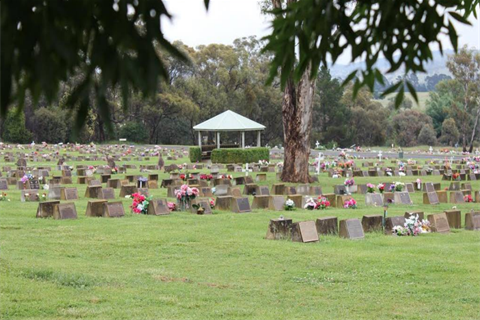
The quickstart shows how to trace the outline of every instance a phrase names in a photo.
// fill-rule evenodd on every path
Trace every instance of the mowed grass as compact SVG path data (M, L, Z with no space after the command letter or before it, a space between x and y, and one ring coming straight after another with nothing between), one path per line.
M73 185L78 187L80 199L75 201L78 220L35 219L37 203L21 203L19 190L9 190L10 202L0 202L0 318L5 319L476 319L480 318L480 232L455 230L448 234L429 234L416 237L394 237L381 234L367 234L364 240L355 241L324 235L317 244L264 240L269 220L283 215L296 221L313 220L322 216L336 216L340 219L360 217L366 214L382 214L382 208L364 207L364 195L353 195L359 203L359 210L329 209L325 211L309 211L277 212L262 210L244 214L216 211L211 216L199 216L184 212L175 212L168 216L127 215L120 219L90 218L85 216L87 199L83 198L85 185ZM412 194L413 206L391 205L388 216L401 215L407 210L424 210L427 214L451 208L452 204L433 206L422 205L422 193ZM417 177L356 178L356 183L397 181L412 182ZM332 192L334 184L344 183L339 179L331 179L322 173L319 183L325 192ZM459 204L462 214L478 208L479 204ZM157 198L166 198L166 189L149 190ZM439 182L441 178L428 176L421 180ZM273 184L276 176L269 172L267 184ZM144 162L134 161L137 165L157 162L153 159ZM480 182L472 182L473 189L480 190ZM130 201L122 199L127 212ZM128 170L129 175L140 170ZM85 162L92 165L104 162ZM162 172L161 179L168 176Z

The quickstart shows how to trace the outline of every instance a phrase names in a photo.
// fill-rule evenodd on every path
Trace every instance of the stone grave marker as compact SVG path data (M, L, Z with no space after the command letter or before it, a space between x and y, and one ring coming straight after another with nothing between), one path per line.
M475 174L474 173L470 173L469 176L469 180L474 181L478 180L477 179Z
M268 195L257 195L255 196L254 196L252 204L252 209L267 209L269 204L269 200L270 196Z
M379 214L374 214L372 215L364 215L362 218L362 223L363 231L365 232L369 232L382 231L383 229L383 216Z
M213 195L212 191L210 187L201 187L199 191L200 191L200 195L203 197L213 197Z
M126 185L122 185L120 191L119 197L122 198L123 198L127 195L131 195L138 192L138 189L136 185L132 184L128 184Z
M447 192L446 190L442 190L440 191L436 191L437 196L439 201L439 203L448 203L448 197Z
M0 190L8 190L8 184L6 179L0 179Z
M319 186L310 186L309 194L311 195L318 196L322 195L322 188Z
M229 187L229 189L228 194L234 197L242 197L242 192L239 187Z
M310 186L305 184L303 185L297 185L296 190L298 194L303 195L305 196L310 194Z
M54 206L54 218L58 220L67 219L77 219L77 215L76 208L74 203L61 203Z
M292 223L291 234L292 241L305 243L312 242L318 242L319 239L315 223L314 221L304 221L302 222Z
M471 212L465 214L465 229L468 230L480 230L480 212Z
M286 191L285 190L285 185L283 184L273 184L271 190L271 194L276 195L284 195Z
M104 202L103 205L103 217L110 217L112 218L123 217L125 214L124 208L122 202L118 201L116 202Z
M258 195L266 196L270 195L270 192L268 186L260 186L259 189Z
M150 196L149 191L149 189L147 188L137 188L137 193L146 197L149 197Z
M436 205L440 203L439 200L438 196L436 192L428 192L423 194L423 204L429 204Z
M336 195L336 199L335 200L337 209L338 208L343 208L345 203L345 201L347 201L353 198L352 196L346 195Z
M53 200L60 200L62 191L65 187L57 185L51 185L53 186L49 186L48 199Z
M235 182L235 185L244 185L245 183L245 177L241 176L243 177L236 177L234 178Z
M367 184L361 184L357 186L357 193L362 194L367 194L368 190L367 186L365 185Z
M404 227L405 221L405 217L401 216L395 216L393 217L387 217L385 221L385 234L388 235L392 235L393 228L396 226L399 226Z
M329 216L331 217L325 217L317 218L316 222L316 226L317 232L320 236L320 234L325 235L334 235L338 234L338 221L337 217Z
M168 209L167 202L163 200L155 199L150 201L147 211L147 214L152 215L168 215L170 214L170 210Z
M472 191L472 187L470 183L462 183L461 185L461 189L464 190L468 190Z
M62 188L60 192L61 192L61 194L60 199L63 200L71 201L72 200L78 200L78 192L76 188Z
M383 206L384 202L383 201L383 197L381 194L375 193L366 193L365 196L365 204L368 206L379 206L377 207Z
M232 202L232 211L238 213L242 213L251 212L251 209L248 197L244 197L242 198L234 198Z
M54 210L56 205L60 204L60 201L45 201L39 203L36 214L36 218L44 218L53 217L54 215Z
M211 209L209 201L205 200L198 200L196 203L196 205L201 206L199 207L203 208L203 214L212 214L212 209ZM192 213L194 213L198 214L198 210L196 209L192 206L191 209Z
M451 182L449 188L449 190L453 190L455 191L460 190L460 182Z
M86 216L95 217L102 217L104 213L104 204L108 201L103 199L98 199L100 200L89 200L87 203Z
M436 191L434 186L433 183L429 182L425 183L424 184L424 190L427 192L434 192Z
M21 202L34 201L39 201L39 195L38 190L28 189L24 190L21 190Z
M410 196L408 192L395 192L394 195L394 203L397 204L404 204L409 205L413 204L411 200Z
M461 211L459 210L445 210L444 212L446 215L448 223L450 228L456 229L460 229L461 227Z
M245 195L252 195L257 194L258 190L258 186L255 184L247 184L244 186L243 193Z
M257 173L256 177L256 181L266 181L267 175L264 173Z
M364 237L364 233L362 225L359 219L346 219L340 221L339 234L339 236L344 238L351 239L363 239Z
M292 219L285 218L283 219L271 219L267 230L266 239L271 240L278 240L289 239L291 238L292 220Z
M100 186L102 185L100 181L95 179L90 180L88 182L88 186Z
M103 199L110 200L115 199L115 193L113 188L101 188L98 192L98 199Z
M220 196L224 196L229 195L228 191L230 186L221 184L215 187L215 195Z
M464 196L463 192L461 191L453 191L451 192L450 193L450 203L465 203Z
M405 183L405 185L407 192L412 193L416 192L415 191L414 187L412 183Z
M232 206L232 203L234 198L231 196L217 196L216 199L215 204L215 208L219 210L231 210Z
M280 195L271 195L270 197L269 195L268 205L268 209L270 210L279 211L283 211L284 209L285 201L286 203L284 196Z
M122 180L114 178L116 179L109 178L107 182L107 186L108 188L112 188L116 189L121 188L121 181Z
M345 185L335 185L334 188L334 193L337 195L344 195L348 192L346 192L346 188Z
M253 184L254 182L252 177L251 176L247 176L245 177L244 178L245 184Z
M102 186L87 186L84 197L87 198L98 198L98 193Z
M432 232L446 233L450 233L450 229L447 218L445 213L441 213L437 214L432 214L427 216L428 221L429 220L431 227Z

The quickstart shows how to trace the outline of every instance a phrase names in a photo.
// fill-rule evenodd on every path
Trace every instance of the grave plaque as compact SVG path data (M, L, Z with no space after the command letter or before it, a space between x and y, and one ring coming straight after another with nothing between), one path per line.
M38 207L37 209L36 218L44 218L53 217L54 215L54 210L56 205L60 204L60 201L43 201L45 202L40 202Z
M437 214L433 214L426 216L429 221L431 226L432 232L446 233L450 233L450 228L448 222L447 217L445 213L441 213Z
M245 178L243 177L237 177L233 178L235 179L235 184L238 185L244 185L245 183Z
M231 210L232 206L232 203L234 198L231 196L217 196L216 199L215 204L215 208L219 210Z
M453 191L451 192L450 193L450 203L465 203L464 196L463 192L461 191Z
M470 173L469 176L469 180L474 181L478 180L477 179L475 174L474 173Z
M302 221L304 222L293 223L292 226L291 233L292 241L305 243L310 242L318 242L319 239L315 223L314 221Z
M258 186L255 184L247 184L244 186L243 193L245 195L253 195L257 193L258 191Z
M407 192L412 193L416 192L415 191L414 187L412 183L405 183L406 188Z
M74 203L59 203L61 204L57 204L54 208L54 218L58 220L65 219L77 219L77 214L76 210L75 205Z
M94 180L89 180L88 182L88 186L101 186L101 182L98 180L92 179Z
M445 210L444 212L446 215L448 222L450 228L456 229L460 229L461 227L461 211L459 210Z
M107 201L107 200L100 199L102 200L89 200L87 204L86 215L86 216L95 217L102 217L104 213L104 203L108 202Z
M65 187L56 185L51 185L53 186L49 186L48 197L48 199L55 200L60 200L62 191Z
M286 219L271 219L269 225L266 236L266 239L271 240L277 240L288 239L291 237L292 219L284 218Z
M24 190L21 190L21 202L32 201L39 201L39 195L38 190L28 189Z
M340 237L346 238L349 239L363 239L364 237L364 233L362 225L359 219L348 219L344 220L341 220L340 223L339 233Z
M282 211L284 210L285 200L284 196L278 195L271 195L273 196L269 196L268 206L269 210Z
M322 188L319 186L311 186L309 192L310 195L318 196L322 195Z
M266 196L270 195L269 189L268 186L260 186L259 189L259 194L257 195L261 195Z
M234 197L242 197L242 192L239 187L229 187L228 190L228 194Z
M116 189L121 188L121 180L119 179L109 179L107 182L107 186L108 188L112 188Z
M373 193L366 193L365 196L365 204L368 206L383 206L383 198L381 194Z
M251 212L250 204L248 198L246 197L242 198L234 198L232 202L233 206L232 211L239 213Z
M40 187L39 180L35 178L29 181L30 183L30 189L36 189L36 190L40 189Z
M217 185L215 188L215 194L218 196L224 196L229 195L228 190L229 190L229 186L227 185Z
M385 221L385 234L388 235L392 235L393 228L396 226L399 226L404 227L405 223L405 217L401 216L395 216L393 217L387 217Z
M126 184L128 185L122 185L120 191L119 197L122 198L123 198L127 195L131 195L138 192L138 189L136 185L130 184Z
M461 185L461 189L464 190L468 190L472 191L472 187L470 183L462 183Z
M0 179L0 190L8 190L8 184L6 179Z
M137 193L146 197L149 197L149 189L147 188L138 188L137 191Z
M201 187L200 190L200 195L203 197L213 197L213 195L212 191L210 187Z
M103 205L104 206L103 217L110 217L112 218L123 217L125 214L124 208L122 202L104 202Z
M320 236L320 234L325 235L334 235L338 233L338 222L337 217L320 217L322 218L317 218L316 223L317 232Z
M480 212L471 212L465 214L465 229L470 230L480 230Z
M424 190L427 192L434 192L436 191L433 184L434 183L428 182L424 184Z
M97 198L98 196L98 191L103 187L99 186L87 186L84 197L87 198Z
M162 200L159 200L155 199L157 200L151 200L149 204L147 214L152 215L168 215L170 214L170 210L168 208L166 201Z
M439 200L438 196L436 192L428 192L423 194L423 204L430 204L435 205L439 204Z
M359 185L358 185L357 189L357 193L362 194L367 194L368 190L367 186L365 184L361 184Z
M115 199L115 195L114 190L113 188L103 188L98 191L98 199L106 199L108 200Z
M269 200L270 196L266 195L257 195L255 196L254 196L252 204L252 209L267 209L269 204Z
M298 194L306 196L310 194L310 186L308 185L298 185L296 188L296 190Z
M258 173L256 176L256 181L266 181L266 179L267 175L264 173Z
M448 203L448 197L447 192L446 190L442 190L440 191L436 191L437 196L439 201L439 203Z
M62 188L61 190L61 194L60 199L63 200L78 200L78 192L76 188Z
M363 231L365 232L369 232L382 231L383 229L383 216L378 214L373 214L375 215L364 215L362 218L362 223Z
M449 190L460 190L460 183L458 182L451 182L449 188Z
M345 185L335 185L334 188L334 193L337 195L344 195L348 192L346 192L346 188Z
M285 186L284 184L274 184L272 185L271 194L276 195L284 195L286 193Z
M404 204L409 205L413 204L411 200L410 196L408 192L395 192L394 195L394 203L397 204Z

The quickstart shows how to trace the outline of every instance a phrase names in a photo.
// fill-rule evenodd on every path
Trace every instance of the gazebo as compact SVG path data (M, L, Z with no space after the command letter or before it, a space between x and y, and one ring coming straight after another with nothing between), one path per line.
M193 127L194 130L198 132L198 144L201 149L202 145L202 137L201 132L216 132L216 144L217 148L221 148L220 141L220 132L229 132L236 131L241 132L241 148L245 148L245 132L250 131L257 131L257 146L261 147L261 133L266 127L258 123L236 113L230 110L228 110L220 114Z

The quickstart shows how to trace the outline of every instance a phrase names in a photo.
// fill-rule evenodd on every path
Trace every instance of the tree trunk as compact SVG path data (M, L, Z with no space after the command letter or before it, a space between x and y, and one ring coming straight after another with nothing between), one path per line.
M309 183L309 175L308 171L310 150L310 136L312 124L313 101L315 85L315 80L310 80L311 67L309 66L296 87L291 77L287 82L284 94L282 108L284 135L284 164L281 179L285 182L294 182Z
M472 153L473 149L473 144L477 129L479 119L480 115L480 107L478 107L477 110L475 118L475 120L474 124L470 141L469 153Z

